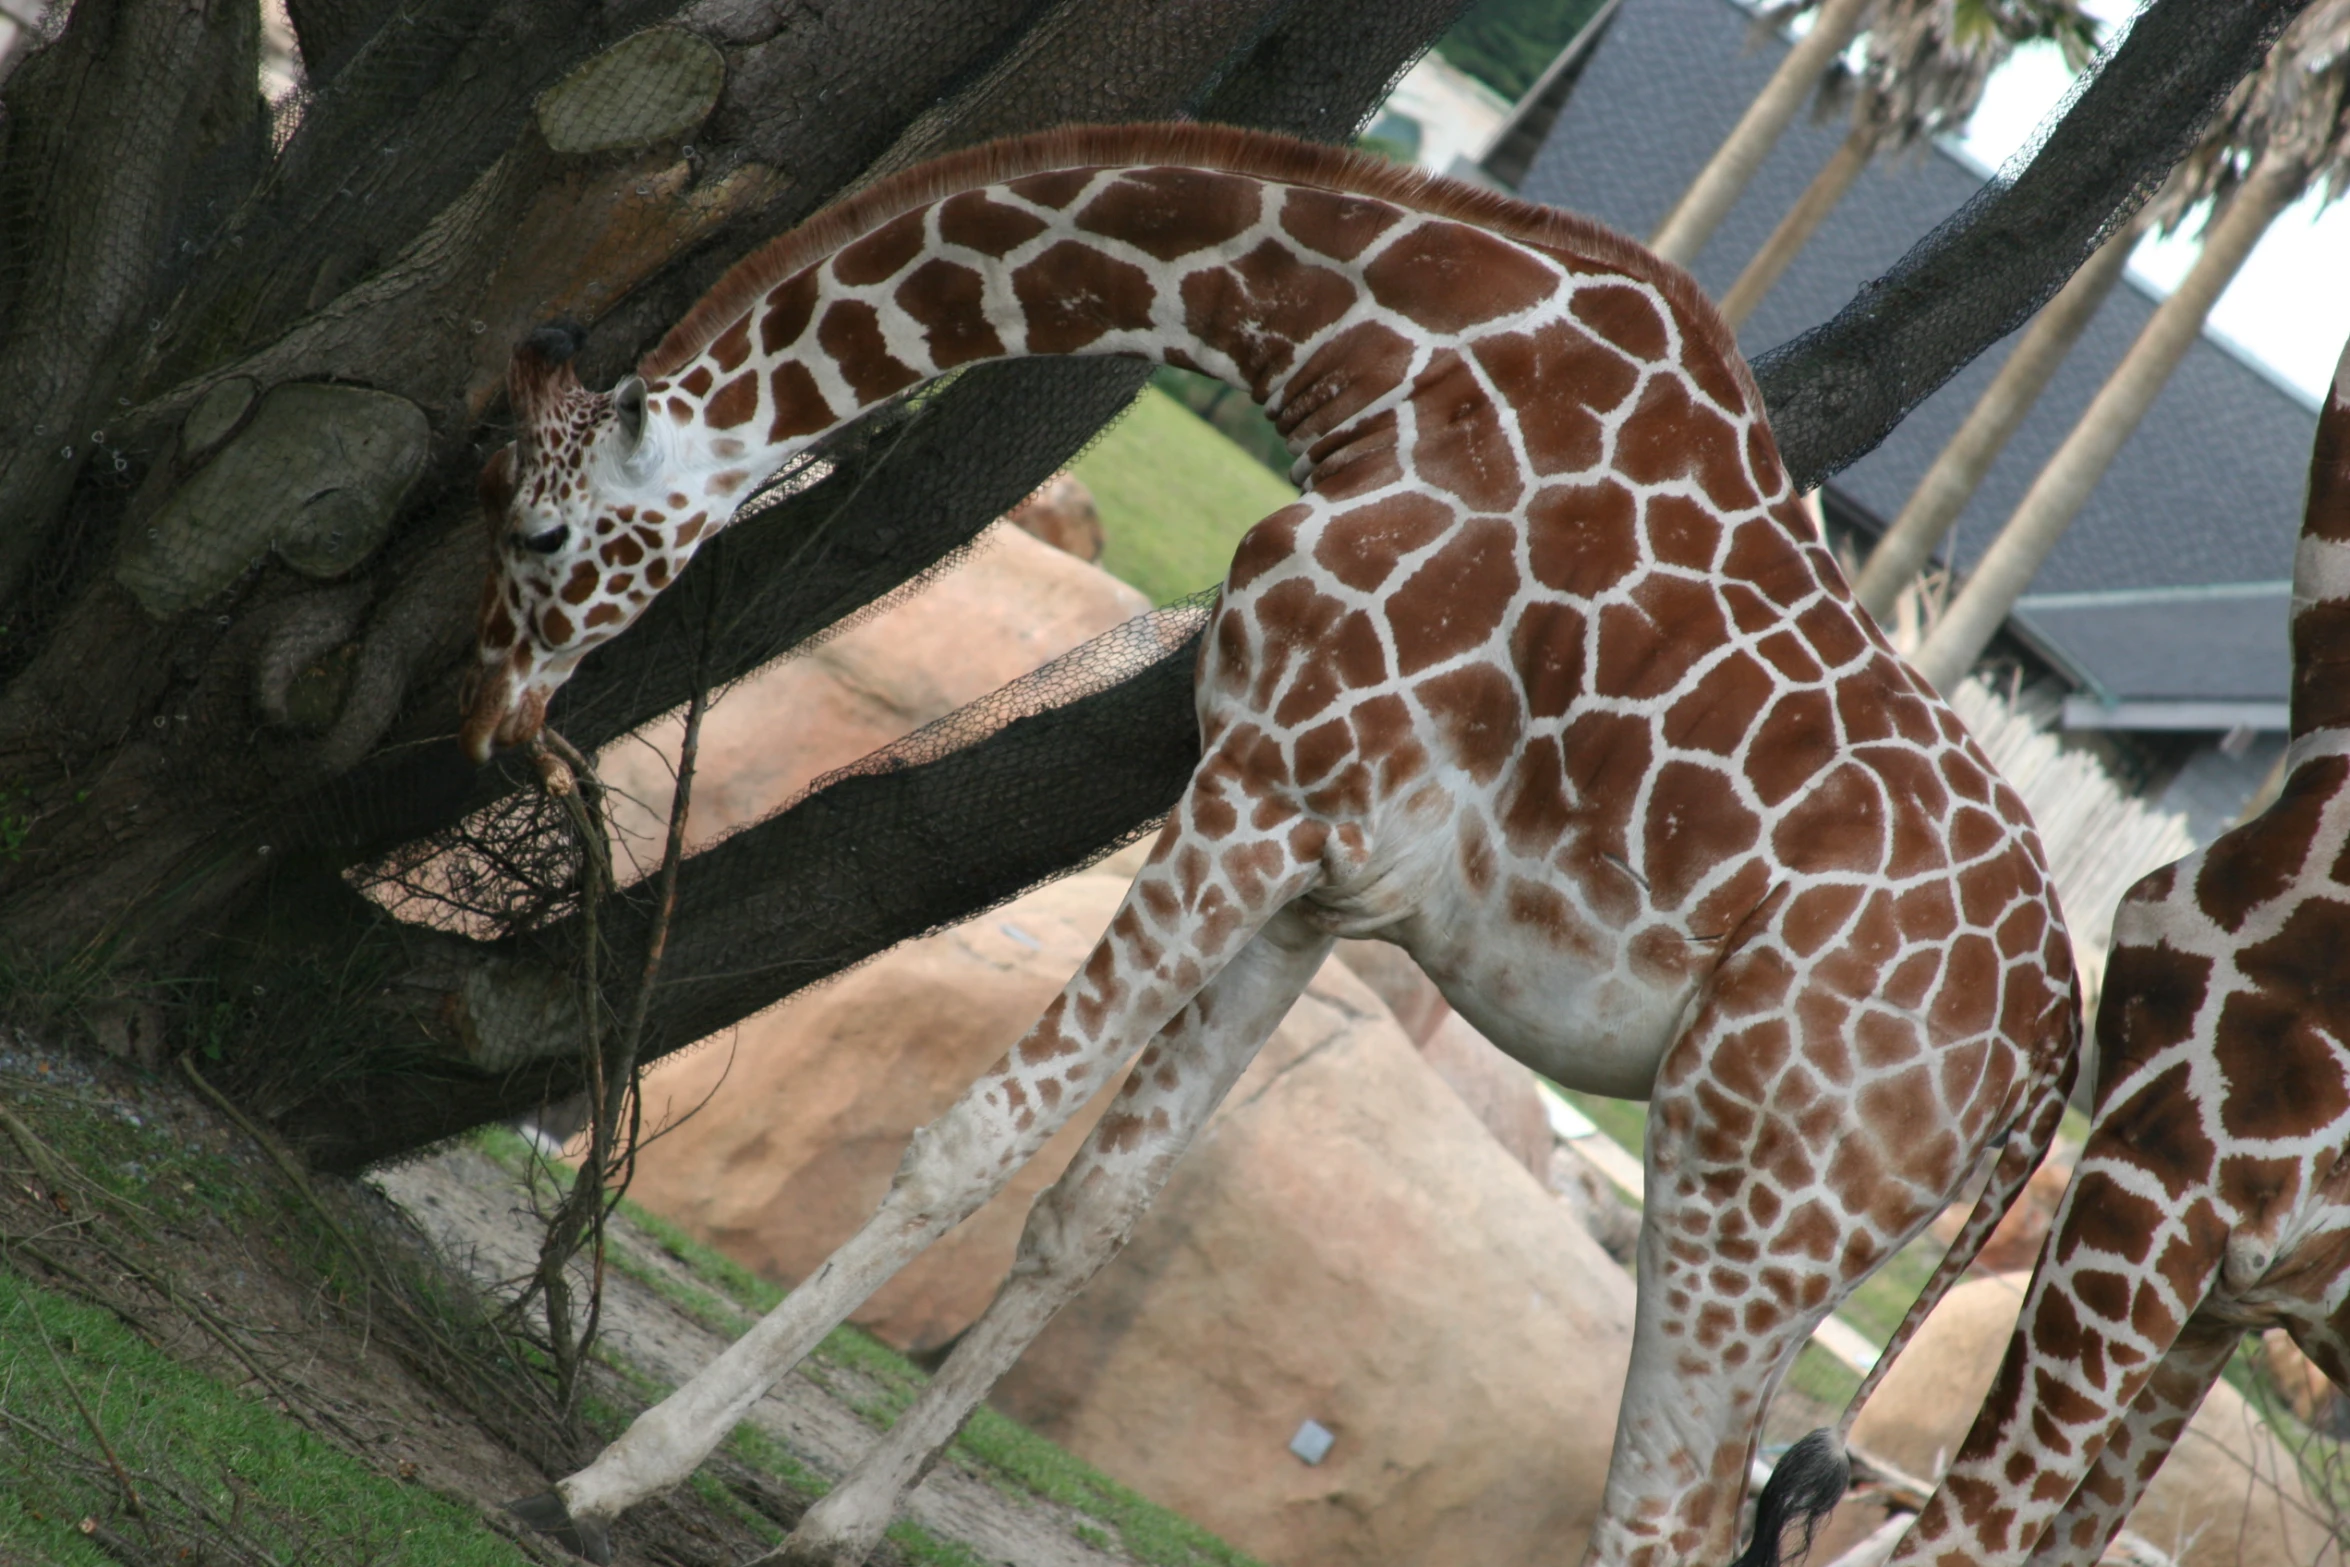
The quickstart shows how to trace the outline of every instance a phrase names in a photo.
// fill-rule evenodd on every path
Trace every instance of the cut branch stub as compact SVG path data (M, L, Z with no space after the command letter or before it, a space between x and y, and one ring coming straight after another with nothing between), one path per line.
M717 104L725 79L725 59L717 48L695 34L665 26L637 33L584 63L541 96L535 110L538 127L548 146L559 154L582 154L643 148L679 138L698 128Z
M443 1016L471 1064L490 1072L503 1072L532 1061L576 1053L585 1026L578 982L555 969L527 961L495 957L468 972L444 1006Z
M383 542L398 506L426 460L429 434L424 414L404 399L363 388L297 383L271 389L245 428L183 486L148 524L125 542L115 575L150 614L166 618L208 600L273 548L289 567L312 578L332 578L353 569Z

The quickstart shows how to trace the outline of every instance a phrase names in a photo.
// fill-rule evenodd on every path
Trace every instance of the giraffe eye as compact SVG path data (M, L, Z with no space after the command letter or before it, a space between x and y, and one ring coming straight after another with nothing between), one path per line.
M522 541L523 547L537 554L548 555L560 549L566 540L568 533L568 525L558 524L539 533L529 536Z

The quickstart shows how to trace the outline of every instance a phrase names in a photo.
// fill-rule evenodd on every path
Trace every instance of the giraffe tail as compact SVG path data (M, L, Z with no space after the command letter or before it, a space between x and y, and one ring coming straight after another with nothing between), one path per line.
M1783 1454L1757 1500L1753 1541L1732 1567L1780 1567L1786 1529L1800 1521L1803 1539L1794 1554L1797 1560L1809 1549L1816 1526L1843 1496L1850 1482L1849 1432L1859 1413L1933 1308L1971 1265L2014 1204L2053 1143L2079 1067L2077 1047L2034 1060L2023 1107L2007 1133L1983 1193L1953 1243L1846 1406L1835 1427L1814 1430Z
M1797 1560L1808 1554L1819 1522L1841 1501L1850 1484L1850 1463L1841 1431L1822 1428L1810 1432L1781 1456L1757 1501L1752 1542L1732 1567L1779 1567L1789 1526L1801 1524L1801 1540L1793 1554Z

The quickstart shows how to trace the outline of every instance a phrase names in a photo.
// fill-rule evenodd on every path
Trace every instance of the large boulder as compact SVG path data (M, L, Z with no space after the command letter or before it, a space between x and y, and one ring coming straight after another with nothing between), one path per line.
M2298 1567L2319 1561L2330 1539L2290 1453L2243 1398L2224 1381L2214 1386L2125 1527L2184 1567ZM1935 1476L1962 1442L1988 1392L2017 1319L2029 1275L2013 1273L1964 1283L1943 1299L1874 1394L1851 1432L1854 1444L1913 1475Z
M1134 1242L1059 1319L999 1390L999 1402L1087 1459L1271 1562L1545 1564L1577 1550L1597 1512L1629 1348L1632 1283L1442 1081L1361 980L1338 962L1326 964L1139 1227ZM779 1283L804 1278L878 1203L908 1136L1019 1036L1080 962L1124 894L1123 877L1089 873L1044 888L966 926L907 945L648 1076L650 1114L683 1123L645 1149L631 1195ZM1089 1107L997 1198L907 1268L856 1315L886 1340L918 1353L941 1347L980 1313L1008 1268L1033 1195L1063 1168L1096 1111ZM1287 1446L1309 1418L1337 1437L1317 1466L1291 1455Z
M1091 562L1100 560L1105 544L1105 536L1096 502L1087 486L1072 473L1059 473L1006 514L1004 521L1081 560Z
M1578 1559L1600 1503L1634 1319L1632 1282L1464 1106L1352 973L1328 964L1172 1178L1122 1255L1054 1322L997 1390L996 1402L1089 1461L1267 1561L1297 1567L1410 1562L1416 1567L1512 1567ZM1309 1420L1336 1439L1316 1464L1291 1450Z
M1555 1141L1547 1112L1531 1071L1499 1049L1466 1019L1448 1010L1440 1023L1420 1045L1422 1056L1509 1154L1538 1181L1548 1185Z
M1110 575L1015 528L999 525L983 532L968 558L844 631L729 688L705 715L689 827L691 846L769 814L826 772L850 763L1150 609L1146 596ZM675 715L605 749L597 770L616 793L616 837L638 862L657 861L664 836L683 718Z

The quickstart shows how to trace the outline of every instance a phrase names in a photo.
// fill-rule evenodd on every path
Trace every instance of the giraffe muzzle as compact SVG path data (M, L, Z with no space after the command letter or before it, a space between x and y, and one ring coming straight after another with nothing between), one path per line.
M469 690L461 695L464 714L459 733L460 744L476 765L487 763L497 748L524 745L536 736L543 726L551 690L519 680L511 662L499 664L494 671L477 671L468 679Z

